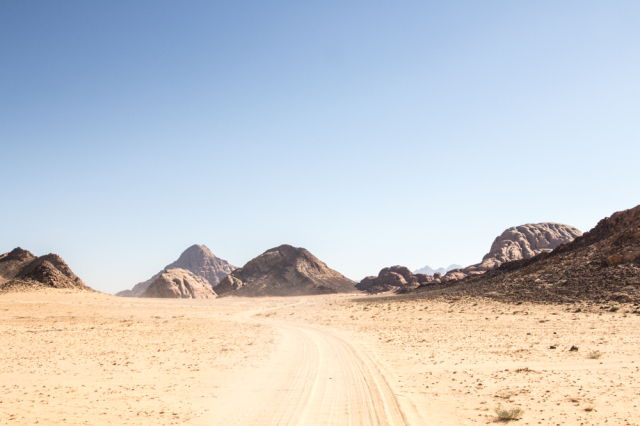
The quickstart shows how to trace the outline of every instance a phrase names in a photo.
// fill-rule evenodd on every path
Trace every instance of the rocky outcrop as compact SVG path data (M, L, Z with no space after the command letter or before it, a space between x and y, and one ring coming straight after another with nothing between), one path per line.
M29 252L18 247L10 252L0 255L0 292L37 289L42 288L73 289L71 290L93 291L74 273L60 256L53 254L38 257Z
M215 298L216 294L208 282L189 271L177 268L173 268L165 271L158 276L140 296L144 298L171 298L194 299L206 299Z
M569 243L582 234L578 229L571 226L554 223L540 223L538 224L528 224L507 229L498 237L494 241L489 252L483 258L482 265L489 270L511 261L530 258L541 253L550 252L559 245Z
M509 228L494 240L489 252L484 256L482 262L468 267L450 270L441 278L442 282L455 281L473 275L478 275L494 269L505 263L533 257L542 253L548 253L560 245L569 243L582 234L577 228L567 225L552 223L539 223L537 224L527 224Z
M397 266L387 267L382 269L377 276L369 276L360 281L355 288L373 294L387 292L404 293L412 290L416 288L420 285L426 285L434 281L434 277L430 275L421 273L417 274L413 274L409 269L403 266L395 265Z
M336 271L331 269L304 248L298 248L287 245L283 245L269 250L250 261L241 268L237 269L223 279L216 288L216 292L221 296L226 295L247 296L251 297L260 296L288 296L351 292L355 290L355 282L345 277Z
M10 252L0 255L0 284L13 279L20 275L21 270L38 258L28 251L18 247Z
M212 253L209 248L203 245L193 245L184 251L177 260L168 265L161 271L156 274L148 280L138 283L130 290L126 290L116 293L117 296L126 297L140 297L144 292L165 270L178 268L189 271L205 280L210 286L214 287L225 277L237 268L223 259L219 258Z
M483 275L469 276L462 280L443 284L451 287L450 294L484 295L498 293L502 299L517 301L566 302L585 301L601 303L616 302L620 303L631 302L640 303L640 206L615 213L610 217L601 220L593 229L570 242L559 246L550 252L542 253L536 256L501 264L498 268L488 271ZM441 285L438 290L444 290Z

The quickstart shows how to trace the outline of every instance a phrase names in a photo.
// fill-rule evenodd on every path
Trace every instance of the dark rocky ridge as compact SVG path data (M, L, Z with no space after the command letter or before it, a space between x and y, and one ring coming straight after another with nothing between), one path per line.
M253 259L241 268L237 269L223 279L215 289L219 296L230 295L254 297L259 296L288 296L351 292L355 291L355 282L331 269L305 249L293 247L289 245L283 245L269 250Z
M130 290L126 290L116 293L116 296L127 297L140 297L149 286L163 273L167 270L177 268L189 271L205 280L210 286L214 287L227 275L237 268L225 260L217 257L204 245L193 245L184 251L177 260L168 265L161 271L156 274L148 280L138 283Z
M38 257L29 252L18 247L10 252L0 255L0 292L27 290L42 288L73 289L87 291L93 291L74 273L60 256L53 254Z
M529 301L559 303L586 301L599 303L618 302L629 302L640 303L640 206L615 213L610 217L603 219L591 230L569 243L560 245L551 252L540 254L534 257L505 263L483 275L467 277L459 281L420 287L415 292L428 292L432 290L444 291L448 294L484 296L514 301Z

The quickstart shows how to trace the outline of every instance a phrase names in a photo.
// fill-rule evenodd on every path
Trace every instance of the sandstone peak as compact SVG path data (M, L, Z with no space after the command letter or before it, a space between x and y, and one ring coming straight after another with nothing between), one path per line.
M207 246L195 244L183 251L177 260L165 266L165 268L146 281L137 284L130 290L122 291L116 294L117 296L132 297L140 297L144 292L158 276L167 270L177 268L189 271L203 279L211 286L215 287L223 278L237 268L225 260L215 256Z
M237 269L222 280L216 289L219 295L259 296L287 296L349 292L354 290L355 283L329 267L304 248L297 248L286 244L268 250L250 261L241 268Z
M176 262L183 262L193 260L197 260L211 258L217 258L206 245L194 244L183 251Z
M215 298L216 294L208 283L202 278L197 276L191 272L180 268L173 268L165 271L160 274L140 296L146 298L177 298L202 299Z

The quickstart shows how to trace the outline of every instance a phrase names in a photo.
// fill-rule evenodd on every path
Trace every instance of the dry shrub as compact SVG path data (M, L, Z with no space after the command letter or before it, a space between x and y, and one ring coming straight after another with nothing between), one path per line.
M494 410L497 416L499 421L507 422L521 418L524 413L524 411L522 408L518 407L505 408L500 405Z
M592 359L600 359L603 355L603 353L597 350L593 351L591 351L587 354L587 358Z

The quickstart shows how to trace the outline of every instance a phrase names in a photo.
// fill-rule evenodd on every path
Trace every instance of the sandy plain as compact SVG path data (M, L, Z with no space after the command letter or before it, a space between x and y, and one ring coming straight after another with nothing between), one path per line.
M391 299L347 295L280 298L223 298L208 300L127 299L95 293L15 293L0 295L0 424L123 425L330 425L456 425L496 423L495 407L520 407L525 411L517 425L640 425L640 317L623 305L617 312L584 305L505 304L487 299Z

